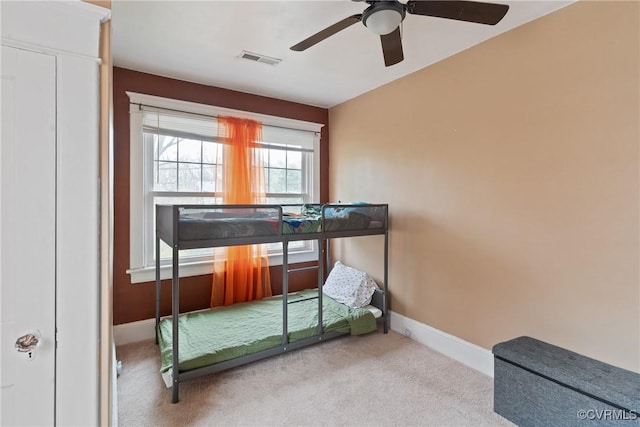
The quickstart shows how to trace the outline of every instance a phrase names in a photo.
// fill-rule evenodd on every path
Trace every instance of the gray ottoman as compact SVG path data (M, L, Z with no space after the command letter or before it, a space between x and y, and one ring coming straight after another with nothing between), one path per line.
M493 349L495 367L494 376L494 411L520 426L609 426L640 427L640 374L613 366L529 337L520 337L495 345Z

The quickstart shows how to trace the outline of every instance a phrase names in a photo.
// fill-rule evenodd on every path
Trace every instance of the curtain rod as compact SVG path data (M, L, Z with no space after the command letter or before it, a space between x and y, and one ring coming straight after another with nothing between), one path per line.
M164 107L160 107L152 105L140 103L130 102L130 105L137 105L140 111L142 111L142 107L156 108L156 109L169 111L198 116L210 118L217 118L220 116L201 113L197 113L191 112L170 108ZM305 131L301 129L297 129L289 127L274 125L269 124L265 125L261 122L262 125L277 128L291 130L296 130ZM318 135L322 132L314 131L306 131Z

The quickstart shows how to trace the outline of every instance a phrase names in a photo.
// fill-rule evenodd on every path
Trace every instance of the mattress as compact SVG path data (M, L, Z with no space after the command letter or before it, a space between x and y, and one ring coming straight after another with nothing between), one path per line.
M276 347L282 345L282 296L277 296L261 300L180 315L178 320L179 336L179 370L182 372L217 363ZM377 327L374 315L368 309L352 309L324 295L323 300L323 329L325 333L334 331L354 335L375 331ZM288 295L288 321L289 341L293 342L316 335L318 320L318 307L317 290L308 290ZM161 373L172 369L172 318L161 319L158 329L162 364Z

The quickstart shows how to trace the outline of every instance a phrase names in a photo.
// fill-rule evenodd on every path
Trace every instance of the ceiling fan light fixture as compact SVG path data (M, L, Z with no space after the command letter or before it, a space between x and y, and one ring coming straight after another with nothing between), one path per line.
M391 2L385 2L381 1L373 4L363 12L362 20L364 25L373 32L379 35L385 35L394 31L400 24L403 20L405 15L404 7L399 3L390 1Z
M349 16L323 29L290 48L294 51L303 51L337 33L359 22L380 37L385 66L392 66L404 60L402 41L402 29L400 25L407 14L448 19L488 25L494 25L501 21L509 9L509 5L469 0L352 0L354 1L363 1L369 5L362 13Z

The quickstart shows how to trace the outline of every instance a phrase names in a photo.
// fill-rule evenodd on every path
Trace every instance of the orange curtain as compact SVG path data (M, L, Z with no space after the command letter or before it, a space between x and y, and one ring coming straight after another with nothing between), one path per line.
M264 173L261 150L255 149L255 141L261 141L262 125L257 121L232 117L218 117L218 136L226 141L223 151L223 204L257 204L266 202ZM260 299L272 295L265 245L251 245L225 248L224 260L214 261L211 301L211 307L226 305Z

